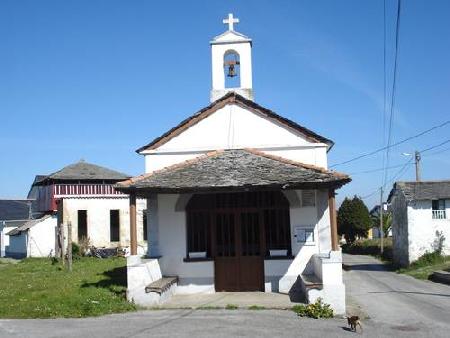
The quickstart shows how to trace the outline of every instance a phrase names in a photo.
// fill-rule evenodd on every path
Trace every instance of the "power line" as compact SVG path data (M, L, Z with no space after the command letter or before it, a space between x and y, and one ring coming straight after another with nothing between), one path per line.
M386 0L384 0L383 3L383 113L382 117L383 117L382 121L383 131L382 145L386 144L385 143L386 135L386 91L387 87L386 84L387 80L386 61ZM383 168L385 165L385 157L383 154L382 163Z
M400 164L392 166L385 168L387 167L376 168L378 169L372 169L364 171L349 173L349 175L354 175L363 174L372 173L376 172L383 171L386 169L393 169L398 168L403 166L403 164Z
M405 174L407 169L408 169L408 165L412 164L412 162L414 158L410 158L404 165L395 166L397 167L402 166L401 168L396 174L392 176L390 180L384 183L386 184L382 185L383 189L389 184L395 181L404 174ZM448 143L450 143L450 139L448 139L440 143L419 151L419 153L423 153L439 147ZM379 190L379 188L377 188L377 189L370 193L362 197L361 198L361 199L365 199L370 197L376 194ZM439 153L450 150L450 148L448 148L441 151L436 152Z
M397 8L396 27L395 43L394 64L393 77L391 97L390 110L389 124L388 131L388 139L386 151L386 160L385 164L388 168L390 157L390 147L392 139L392 129L394 117L395 107L396 89L396 85L398 61L399 37L400 16L401 10L401 0L398 0ZM387 177L387 169L384 176L384 183L386 183Z
M436 125L426 130L412 136L406 138L402 140L390 145L390 148L392 148L402 144L413 139L415 139L428 133L434 130L445 126L449 124L450 124L450 120L448 120L438 125ZM366 157L370 156L385 150L389 147L387 146L380 148L360 155L349 160L344 161L330 166L330 168L331 168L349 163L360 159Z
M430 147L420 151L420 153L423 153L439 147L448 143L450 143L450 139L447 140L441 143Z

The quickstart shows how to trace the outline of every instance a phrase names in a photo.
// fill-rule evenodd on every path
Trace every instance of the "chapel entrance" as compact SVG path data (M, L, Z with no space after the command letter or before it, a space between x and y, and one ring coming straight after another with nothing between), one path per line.
M214 278L216 291L264 291L264 259L270 255L271 250L283 250L288 257L291 253L290 239L289 203L281 191L262 191L256 192L220 193L212 194L195 194L189 201L187 207L187 257L203 253L208 258L214 260Z
M264 264L262 243L262 235L263 231L259 211L252 211L237 210L226 212L217 212L215 215L215 239L216 243L215 268L215 285L216 291L263 291L264 281Z

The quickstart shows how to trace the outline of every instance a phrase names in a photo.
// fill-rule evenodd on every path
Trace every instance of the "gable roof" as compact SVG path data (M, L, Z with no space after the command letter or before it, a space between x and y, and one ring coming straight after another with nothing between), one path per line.
M28 220L16 228L8 232L7 235L12 236L18 235L22 232L27 230L38 224L48 218L53 216L50 214L49 214L37 219Z
M422 200L445 199L450 199L450 180L443 180L441 181L423 181L415 182L417 181L403 182L396 182L388 197L388 201L390 201L396 191L399 191L403 193L406 199L410 201L415 200Z
M212 191L224 190L228 191L237 190L288 189L302 188L306 189L331 187L337 188L351 181L349 176L332 171L270 155L251 149L214 151L190 160L147 174L142 175L116 184L116 189L124 191L132 190L137 191L169 193Z
M24 220L29 218L29 205L32 201L28 202L23 200L0 200L0 221L9 220Z
M251 111L262 115L300 133L313 142L324 143L328 145L329 149L334 145L334 142L300 125L293 121L283 117L270 110L259 105L253 101L247 99L235 92L230 92L225 95L186 119L179 124L162 135L156 138L146 145L136 150L137 154L147 150L155 149L164 144L176 136L180 135L182 132L206 118L218 110L229 104L233 103Z
M79 181L94 180L98 180L119 181L124 180L130 177L130 176L107 168L93 164L84 161L80 161L69 165L56 172L49 175L42 179L35 181L34 185L41 185L51 180L62 181L68 181L75 180Z

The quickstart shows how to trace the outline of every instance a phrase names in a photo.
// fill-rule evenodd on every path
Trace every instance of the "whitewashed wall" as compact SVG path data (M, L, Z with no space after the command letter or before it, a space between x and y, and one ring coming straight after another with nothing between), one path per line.
M66 226L70 221L72 225L72 240L77 243L78 235L78 210L87 210L87 225L88 235L92 245L99 247L130 246L130 242L129 201L128 197L114 197L106 198L103 197L99 198L65 198L62 200L63 204L63 222ZM147 244L143 237L143 212L146 208L146 201L143 199L137 199L137 203L136 207L137 211L137 233L138 245L146 248ZM120 228L120 242L110 242L110 210L119 210Z
M228 104L211 115L154 150L143 151L145 158L146 172L151 172L198 156L210 151L218 149L230 149L253 148L292 160L325 168L327 167L327 148L325 144L311 142L301 134L279 123L275 122L241 107L235 104Z
M2 221L1 223L0 221L0 257L4 257L6 255L6 251L8 248L10 244L10 236L6 234L16 228L16 226L10 227L11 226L6 226L7 223L5 221L5 226Z
M442 232L446 239L444 243L444 254L450 255L450 219L432 219L432 204L431 200L424 200L422 201L413 201L409 203L407 211L408 215L408 233L409 255L409 262L413 262L426 252L432 252L434 248L433 244L437 237L436 234L437 231ZM450 216L450 200L446 200L446 212L447 216Z
M54 256L55 252L55 240L56 234L57 218L55 214L54 216L47 218L30 228L28 232L28 257L43 257Z
M326 191L316 191L316 207L301 207L301 191L295 191L300 201L300 205L290 208L292 252L296 259L270 260L265 260L264 266L265 272L266 291L279 291L288 292L300 273L313 273L311 258L314 253L328 253L331 249L331 238L328 207L328 196ZM149 224L149 237L157 237L159 261L163 275L175 275L180 277L180 283L176 292L180 293L206 291L214 291L214 261L198 262L184 262L183 260L186 256L186 213L182 211L176 211L175 207L180 195L174 194L158 194L157 199L157 211L149 205L147 209L157 215L155 222L158 229L155 229L155 224ZM314 229L315 242L311 244L298 243L294 236L296 226L306 227ZM148 251L152 252L150 245Z

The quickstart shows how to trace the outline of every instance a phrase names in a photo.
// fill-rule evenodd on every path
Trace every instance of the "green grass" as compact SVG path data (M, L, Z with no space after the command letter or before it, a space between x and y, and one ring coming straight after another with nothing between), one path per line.
M54 264L48 259L30 259L24 260L17 264L2 264L0 276L0 318L41 318L97 316L105 314L123 312L136 310L136 306L126 301L125 295L126 289L126 262L124 258L113 258L107 259L85 258L75 260L73 264L73 271L69 272L59 263Z
M238 309L238 306L234 304L227 304L225 308L225 309L230 310L234 310Z
M381 259L385 261L392 262L392 238L385 238L383 243L384 247L384 252L382 256L380 254L380 239L364 239L355 241L352 245L344 244L342 247L343 252L351 254L368 255L374 256Z
M450 271L450 256L442 256L437 253L427 253L422 256L416 261L411 264L408 268L399 269L398 272L406 274L419 279L428 279L434 271L443 270Z
M247 308L250 310L262 310L267 309L263 306L256 305L252 305Z

